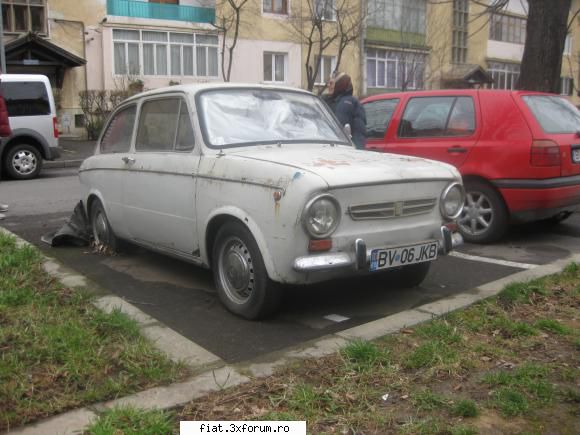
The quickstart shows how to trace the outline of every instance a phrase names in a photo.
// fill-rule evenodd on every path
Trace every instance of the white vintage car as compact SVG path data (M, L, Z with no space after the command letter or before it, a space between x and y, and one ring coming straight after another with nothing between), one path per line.
M332 113L318 97L301 90L276 87L214 84L178 86L150 91L128 99L113 112L99 139L95 155L85 160L80 169L84 205L96 242L114 247L118 238L212 269L220 299L230 311L251 320L273 313L281 298L281 284L306 284L338 277L387 271L404 286L418 285L426 276L431 262L461 242L461 238L446 227L462 212L464 192L459 172L448 164L417 158L356 150Z

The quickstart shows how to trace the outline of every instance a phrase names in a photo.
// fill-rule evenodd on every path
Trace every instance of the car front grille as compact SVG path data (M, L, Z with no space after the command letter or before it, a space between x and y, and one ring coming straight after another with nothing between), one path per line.
M349 206L347 212L353 220L389 219L392 218L409 216L429 213L435 206L438 201L434 198L423 199L402 201L364 204Z

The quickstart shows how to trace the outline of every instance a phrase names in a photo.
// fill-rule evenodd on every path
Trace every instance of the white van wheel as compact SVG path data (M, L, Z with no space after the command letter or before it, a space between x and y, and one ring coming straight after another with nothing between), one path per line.
M42 157L39 151L34 146L26 144L17 144L6 153L5 167L8 174L11 178L23 180L36 178L39 174L42 166Z

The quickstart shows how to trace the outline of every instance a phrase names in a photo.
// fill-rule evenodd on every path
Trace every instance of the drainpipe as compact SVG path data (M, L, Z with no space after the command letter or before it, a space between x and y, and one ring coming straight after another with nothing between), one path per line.
M1 73L4 74L6 73L6 61L5 56L4 39L3 20L4 19L0 18L0 63ZM0 0L0 9L1 11L2 1Z

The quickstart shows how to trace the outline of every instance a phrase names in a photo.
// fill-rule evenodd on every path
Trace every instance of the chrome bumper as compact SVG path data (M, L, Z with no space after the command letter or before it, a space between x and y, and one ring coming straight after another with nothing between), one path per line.
M298 272L305 272L326 271L344 268L351 267L357 270L369 270L371 250L367 249L365 241L361 239L356 239L352 252L334 252L330 253L305 256L296 258L293 265L293 269ZM452 233L447 227L441 226L441 239L439 239L439 255L445 255L463 243L463 237L458 233Z

